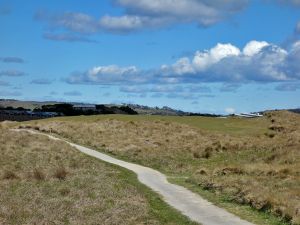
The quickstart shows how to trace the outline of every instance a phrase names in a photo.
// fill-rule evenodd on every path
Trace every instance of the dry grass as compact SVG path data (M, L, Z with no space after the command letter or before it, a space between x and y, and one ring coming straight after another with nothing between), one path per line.
M65 180L67 176L67 172L65 168L64 167L60 167L56 169L54 175L54 177L60 180Z
M177 216L177 212L167 207L156 195L152 195L144 186L138 184L134 175L130 173L81 154L65 143L51 140L46 137L35 135L31 135L26 132L15 132L8 130L9 124L0 122L0 224L111 224L193 224L181 216ZM161 208L159 212L156 207Z
M253 120L255 126L261 126L259 131L265 130L265 133L257 132L250 127L251 120L247 120L247 129L252 131L248 133L241 130L239 135L226 132L226 125L222 124L222 130L217 130L216 122L213 130L198 129L181 123L174 123L169 121L133 119L129 121L114 119L104 119L85 121L85 116L75 120L64 119L35 122L31 126L42 131L54 133L72 140L77 143L92 147L131 161L140 163L144 165L156 168L170 175L177 175L188 176L187 183L196 185L209 190L229 196L230 200L238 203L250 205L259 211L269 211L286 221L296 224L300 224L300 116L289 112L270 112L267 117ZM242 120L236 119L237 123L242 124Z

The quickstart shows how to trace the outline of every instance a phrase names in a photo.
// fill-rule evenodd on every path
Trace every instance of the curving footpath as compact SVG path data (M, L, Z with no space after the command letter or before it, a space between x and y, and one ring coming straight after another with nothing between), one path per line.
M204 225L254 225L216 206L196 194L181 186L169 183L167 180L165 175L153 169L135 164L116 159L112 157L89 148L84 147L50 135L30 130L18 129L14 129L14 131L26 131L35 134L44 135L54 140L63 141L76 148L81 152L109 163L117 165L132 171L138 175L138 180L162 196L165 202L178 210L183 214L191 219Z

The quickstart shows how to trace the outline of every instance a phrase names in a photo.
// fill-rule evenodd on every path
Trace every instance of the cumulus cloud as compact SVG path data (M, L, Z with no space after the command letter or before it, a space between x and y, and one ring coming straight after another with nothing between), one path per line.
M269 45L267 42L263 41L259 42L254 40L255 41L251 41L244 47L243 52L245 56L247 56L251 57L255 55L260 52L263 48Z
M207 51L198 51L196 52L192 62L192 68L194 68L196 72L197 71L204 71L206 70L213 65L218 63L219 62L223 59L241 55L240 54L240 50L236 47L230 44L222 44L218 43L216 46L211 49ZM181 61L181 60L182 59L178 60L176 64ZM185 65L186 67L189 65Z
M298 41L293 44L289 53L287 57L286 58L286 62L284 66L284 70L288 72L294 80L299 80L300 78L300 41Z
M43 38L54 41L74 42L78 42L93 43L97 43L97 41L78 35L69 33L59 33L61 34L53 33L44 33L43 36Z
M88 15L82 13L68 12L62 13L52 14L46 11L39 11L35 14L34 18L39 21L43 21L48 23L48 26L52 29L59 27L57 28L64 28L71 31L76 32L88 34L90 33L94 33L98 32L99 28L99 23L92 17Z
M287 50L276 45L265 42L251 41L244 46L243 50L231 44L218 44L214 47L208 50L196 51L194 56L181 58L171 65L163 65L158 68L146 70L141 70L135 66L121 67L114 65L95 67L85 72L77 72L73 73L67 78L67 82L74 84L135 84L197 84L205 82L241 83L250 82L267 82L300 80L300 41L295 43L292 47ZM223 91L236 88L233 86L224 87Z
M0 57L0 62L9 63L24 63L24 59L17 57Z
M292 34L287 37L283 44L285 46L289 47L295 43L300 40L300 21L298 21L295 26L294 31Z
M21 71L17 70L2 70L4 71L0 71L0 76L16 77L23 76L25 75L25 73Z
M175 23L188 23L193 22L199 25L204 26L208 26L214 24L243 9L247 5L248 1L246 0L230 0L225 2L218 0L154 0L150 1L146 0L115 0L116 4L117 4L125 9L127 15L134 16L142 20L141 23L145 26L158 26L170 24Z
M287 74L279 68L286 63L285 60L288 54L287 51L275 45L268 44L264 42L260 43L255 41L256 42L249 42L244 48L243 52L236 47L230 44L218 44L210 50L202 51L197 51L192 59L185 59L183 64L181 58L174 64L170 66L163 66L162 71L169 76L180 75L180 79L189 79L208 82L223 81L263 81L284 80L288 79ZM185 68L180 70L177 68ZM184 77L181 75L189 75Z
M226 2L219 0L134 0L114 0L115 5L121 7L125 13L119 16L108 15L104 15L99 18L95 18L87 14L74 12L67 12L59 14L53 14L43 11L38 12L35 16L35 19L47 22L50 28L59 27L70 31L88 34L106 31L110 32L125 33L145 29L152 29L178 24L194 23L200 26L210 26L223 20L228 18L246 7L249 0L227 0Z
M133 66L125 67L120 67L116 65L110 65L108 66L101 66L95 67L87 71L82 73L76 72L71 75L67 80L68 83L80 83L85 84L83 83L94 84L114 84L131 83L134 79L134 82L143 82L144 79L145 81L145 77L139 76L141 72L139 71L137 67Z
M42 78L40 79L35 79L31 81L31 84L46 85L48 85L52 83L53 81L48 79Z

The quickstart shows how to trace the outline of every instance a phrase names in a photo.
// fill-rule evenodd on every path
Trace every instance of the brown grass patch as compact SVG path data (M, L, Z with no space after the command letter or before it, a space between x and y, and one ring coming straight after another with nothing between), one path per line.
M179 175L189 175L188 182L198 185L204 189L216 191L231 196L232 200L243 204L247 204L261 211L268 210L290 221L297 221L299 217L298 209L300 204L300 116L289 112L268 112L267 116L269 124L265 125L265 118L261 124L265 126L266 133L252 133L239 135L224 131L222 133L198 129L187 125L159 120L137 120L128 122L116 119L101 119L86 123L84 119L76 121L68 120L34 122L31 126L36 126L48 132L52 131L79 144L90 146L128 160L158 169L168 174ZM259 126L259 119L253 121L254 126ZM242 119L237 119L235 123L241 123ZM199 172L199 166L204 170Z
M6 172L5 170L2 178L6 180L9 180L18 179L18 176L14 173L16 172L6 170Z
M33 174L33 178L39 181L45 180L45 176L46 177L44 173L39 167L39 169L35 168L37 169L34 169Z
M60 180L65 180L67 176L68 173L64 167L60 167L56 169L54 173L54 177Z
M135 187L136 183L130 181L136 179L133 175L110 166L96 159L85 156L64 143L51 140L46 137L28 134L27 132L14 132L0 126L0 171L5 171L1 175L0 184L0 224L80 224L95 224L100 221L104 224L112 224L137 225L146 223L151 225L166 224L161 221L173 221L169 224L191 224L182 219L176 222L167 216L161 218L169 218L160 220L158 214L151 209L148 199L144 194L144 189Z

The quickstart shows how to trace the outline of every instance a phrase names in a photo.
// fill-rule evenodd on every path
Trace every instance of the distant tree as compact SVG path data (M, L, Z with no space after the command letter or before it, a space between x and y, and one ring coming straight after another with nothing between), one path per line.
M210 117L220 117L221 115L212 114L202 113L189 113L189 116L195 116Z
M34 111L49 112L55 112L64 114L65 116L69 116L80 115L81 113L82 112L75 111L72 104L62 103L60 104L48 105L44 105L40 108L35 109Z
M29 110L22 107L18 107L17 109L16 107L16 110L21 111L29 111Z
M119 109L124 112L130 115L137 115L138 113L134 110L128 106L121 106Z
M98 113L103 114L115 114L114 110L109 107L108 107L104 105L96 105L96 111L97 109Z

